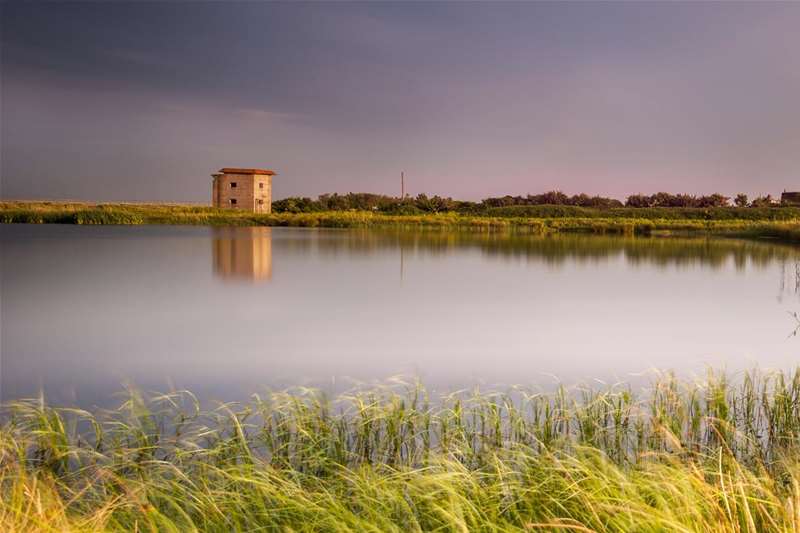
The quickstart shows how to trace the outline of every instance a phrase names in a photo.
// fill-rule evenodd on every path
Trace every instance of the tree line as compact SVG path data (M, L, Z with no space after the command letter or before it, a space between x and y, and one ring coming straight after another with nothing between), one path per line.
M272 202L273 211L297 213L327 211L345 211L349 210L374 211L390 214L415 214L449 212L479 214L493 208L517 206L529 206L546 205L600 208L628 207L635 208L671 207L680 208L707 208L735 206L740 207L765 207L776 205L771 195L759 196L751 201L746 194L738 194L733 199L718 193L700 196L660 192L650 195L637 194L628 196L624 203L617 199L584 194L568 195L560 191L551 191L540 194L519 196L488 197L479 202L456 200L449 197L431 196L424 194L402 198L370 193L322 194L316 200L308 197L290 197Z

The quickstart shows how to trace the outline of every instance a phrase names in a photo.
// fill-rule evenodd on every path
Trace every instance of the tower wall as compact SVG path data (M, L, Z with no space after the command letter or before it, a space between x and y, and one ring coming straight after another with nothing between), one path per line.
M212 187L212 204L217 207L245 210L260 213L271 213L271 203L272 177L268 175L254 174L243 174L223 173L215 175Z

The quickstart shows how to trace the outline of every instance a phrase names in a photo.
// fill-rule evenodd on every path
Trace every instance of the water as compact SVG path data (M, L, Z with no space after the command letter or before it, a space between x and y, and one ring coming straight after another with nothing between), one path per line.
M545 384L555 381L630 380L653 368L700 374L707 365L734 371L751 367L790 368L796 364L800 338L793 335L798 322L789 314L800 310L797 249L774 243L700 239L610 237L567 235L546 237L437 231L418 232L269 228L139 227L50 226L0 226L1 266L0 394L4 400L35 395L42 389L54 401L83 405L108 404L125 383L160 391L186 387L208 399L240 399L267 386L310 385L339 388L356 381L384 380L397 375L417 377L435 387L452 388L476 385Z

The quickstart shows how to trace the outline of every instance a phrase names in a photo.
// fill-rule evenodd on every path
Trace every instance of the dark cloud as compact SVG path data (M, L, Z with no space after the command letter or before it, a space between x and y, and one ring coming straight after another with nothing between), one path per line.
M800 107L800 3L489 3L147 3L7 3L2 5L2 196L23 197L204 201L208 195L208 173L224 165L277 167L276 195L355 190L394 192L399 170L408 172L411 190L476 198L492 194L533 192L551 188L617 195L655 190L772 193L800 186Z

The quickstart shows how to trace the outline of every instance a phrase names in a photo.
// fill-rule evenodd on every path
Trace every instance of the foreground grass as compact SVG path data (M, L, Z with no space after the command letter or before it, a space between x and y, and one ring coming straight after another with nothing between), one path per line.
M475 230L496 230L511 229L536 233L563 232L619 233L626 234L699 234L746 237L767 237L790 241L800 241L800 208L728 208L700 209L662 208L644 209L622 208L605 210L564 206L536 206L523 209L499 208L490 216L471 216L452 213L420 215L386 215L373 212L351 211L258 214L200 206L172 204L96 204L61 202L0 202L0 223L121 224L156 224L234 226L279 226L356 228L360 227L463 228Z
M331 399L313 390L274 393L242 405L227 404L203 413L189 392L146 398L133 391L117 411L98 413L48 407L40 399L9 404L0 435L0 531L15 531L687 531L800 531L800 371L790 374L748 374L732 385L721 375L710 374L706 383L684 383L665 375L640 396L621 386L602 390L560 389L549 395L516 390L503 394L464 392L433 398L421 387L374 388Z

